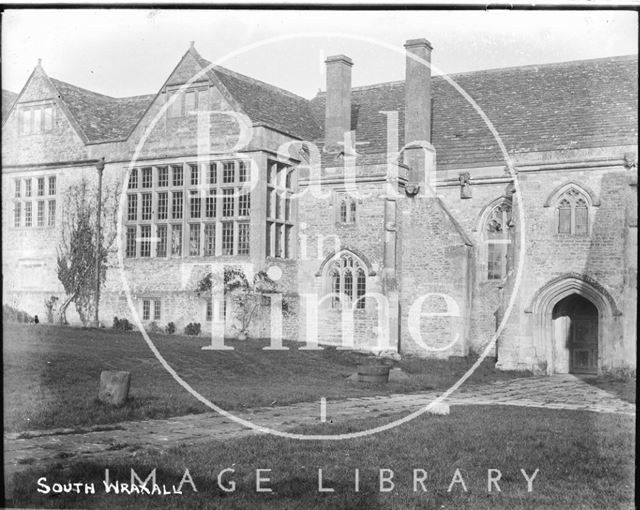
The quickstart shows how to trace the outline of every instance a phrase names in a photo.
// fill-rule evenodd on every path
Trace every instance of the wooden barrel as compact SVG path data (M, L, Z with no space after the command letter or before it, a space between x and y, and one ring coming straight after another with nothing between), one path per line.
M390 367L386 365L358 365L358 379L360 382L379 383L384 383L388 382Z

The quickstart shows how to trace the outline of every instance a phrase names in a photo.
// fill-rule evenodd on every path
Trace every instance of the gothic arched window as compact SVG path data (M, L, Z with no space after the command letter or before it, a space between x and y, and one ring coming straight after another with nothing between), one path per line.
M340 297L346 296L349 305L355 304L356 309L365 309L365 300L363 297L366 293L366 273L364 264L356 257L352 253L345 252L331 262L327 271L327 276L328 290L332 293L331 304L332 308L341 308Z
M485 262L483 265L487 280L501 280L506 277L508 270L508 263L511 256L511 246L512 244L511 233L513 226L511 201L505 200L500 203L491 209L485 220L483 231L484 242L483 244L485 252L483 258Z
M589 207L589 203L585 195L576 188L571 187L558 198L557 207L557 233L562 234L588 235Z
M339 209L338 222L345 224L351 224L356 222L356 201L350 196L346 193L340 193L337 197L337 202Z

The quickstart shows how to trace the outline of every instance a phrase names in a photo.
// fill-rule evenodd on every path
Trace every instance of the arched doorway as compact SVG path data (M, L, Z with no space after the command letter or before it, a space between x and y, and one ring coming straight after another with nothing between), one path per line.
M598 311L595 305L583 296L574 293L559 300L552 309L554 361L554 372L561 373L596 374L598 370L598 338L599 334L598 321Z
M596 373L611 364L615 347L620 338L620 324L617 319L621 314L612 297L604 287L588 276L575 273L567 273L551 280L536 292L525 312L531 315L532 338L538 365L545 364L547 374L575 372L585 373Z

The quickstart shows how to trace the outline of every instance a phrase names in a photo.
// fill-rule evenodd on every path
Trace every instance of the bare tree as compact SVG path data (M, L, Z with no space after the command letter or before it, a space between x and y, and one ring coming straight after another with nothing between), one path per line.
M95 305L97 201L97 187L83 177L78 183L73 185L66 190L62 218L62 226L61 239L57 249L57 275L65 290L66 297L60 306L58 320L62 323L66 323L66 309L74 301L79 317L84 325L90 324ZM117 232L118 206L120 191L118 184L103 187L102 200L100 247L100 284L105 281L108 257L114 250Z

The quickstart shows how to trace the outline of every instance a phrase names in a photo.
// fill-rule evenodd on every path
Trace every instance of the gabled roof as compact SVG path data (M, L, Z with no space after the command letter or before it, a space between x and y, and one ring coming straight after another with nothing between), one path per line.
M155 96L149 95L120 98L115 98L100 94L51 78L52 83L59 93L59 97L64 103L89 143L120 140L126 139L131 131Z
M8 90L2 89L2 121L5 120L13 104L19 95L15 93Z
M637 97L638 63L637 56L624 56L563 63L507 68L456 74L449 76L474 99L492 122L510 153L515 153L637 144ZM444 78L436 76L432 78L433 111L432 142L436 149L438 165L474 165L503 161L497 142L477 112ZM400 147L404 144L404 82L399 81L352 89L352 129L356 129L357 152L361 154L383 152L386 147L386 117L380 111L398 111ZM321 93L312 102L317 120L324 117L325 94Z
M322 131L313 114L309 100L285 90L258 80L246 76L214 64L203 58L192 48L191 50L203 67L211 66L210 73L214 75L214 79L220 82L254 124L263 123L275 129L305 140L315 140L320 136Z

